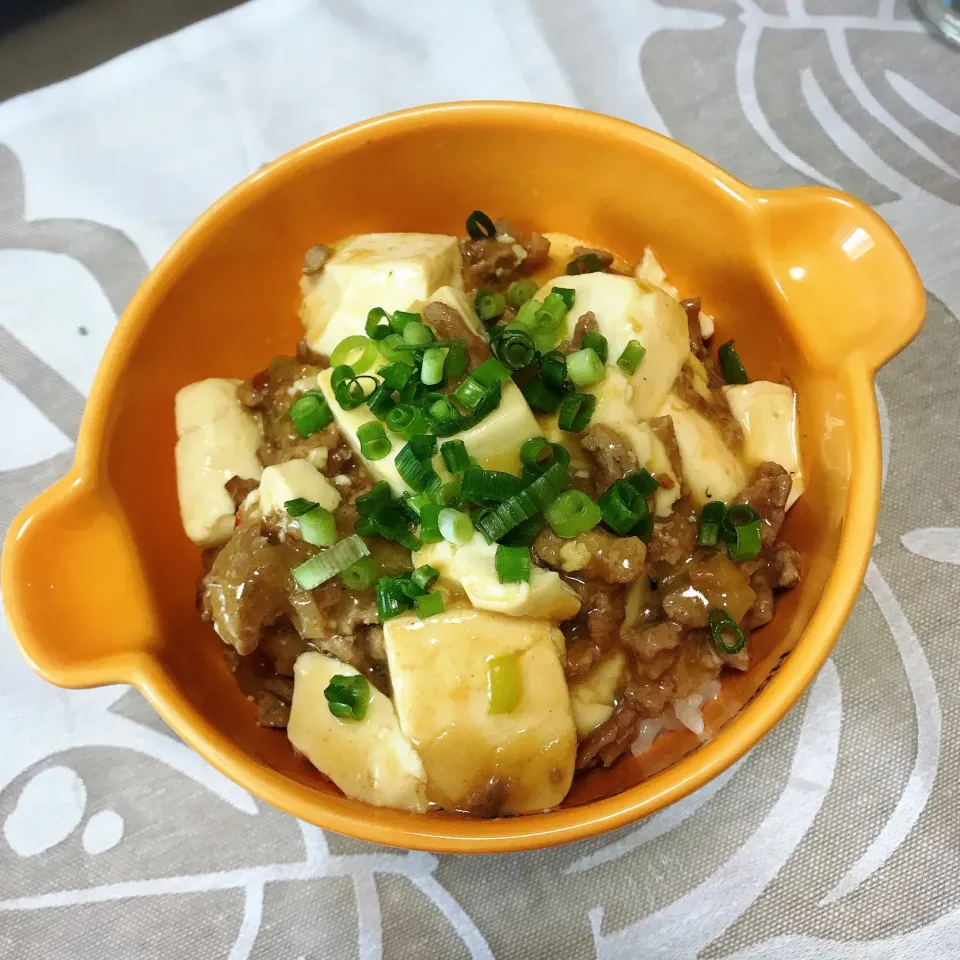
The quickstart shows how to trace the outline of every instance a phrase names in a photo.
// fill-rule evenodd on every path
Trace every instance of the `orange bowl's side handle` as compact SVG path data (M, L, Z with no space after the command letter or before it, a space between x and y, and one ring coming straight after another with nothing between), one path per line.
M2 560L2 588L4 607L19 648L34 669L47 680L65 687L85 687L129 680L139 653L157 633L138 559L118 504L108 495L71 473L34 500L15 520L7 535Z
M870 369L876 370L907 346L919 331L925 315L925 291L914 264L893 231L877 214L851 197L821 188L797 188L758 194L758 208L774 284L787 301L797 336L809 355L829 366L842 365L851 354L860 354Z

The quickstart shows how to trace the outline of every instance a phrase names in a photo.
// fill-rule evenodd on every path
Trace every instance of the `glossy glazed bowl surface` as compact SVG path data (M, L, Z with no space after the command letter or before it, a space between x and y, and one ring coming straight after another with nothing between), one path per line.
M918 333L924 310L923 290L908 255L881 219L851 197L820 188L755 191L676 143L625 122L571 109L526 104L466 103L422 108L369 121L296 149L241 183L195 222L148 277L120 320L89 398L72 471L23 510L7 535L2 574L3 599L19 645L36 671L55 684L76 687L125 682L138 686L173 729L220 770L258 796L312 823L355 837L405 847L454 852L514 851L585 838L649 815L698 787L742 756L794 704L826 658L857 595L872 545L880 491L880 445L873 373ZM755 635L750 671L726 679L721 695L704 711L709 743L679 731L661 737L651 751L579 780L559 811L484 822L447 814L421 816L370 807L343 796L294 755L285 736L256 726L254 711L223 664L219 642L193 606L201 556L180 528L174 470L173 394L184 384L206 377L248 377L297 341L298 274L305 249L353 233L402 230L460 234L466 213L477 208L511 218L519 228L565 231L635 262L649 243L684 296L700 295L724 339L733 338L754 379L789 379L797 391L806 492L790 515L783 536L802 551L805 580L782 599L774 622Z

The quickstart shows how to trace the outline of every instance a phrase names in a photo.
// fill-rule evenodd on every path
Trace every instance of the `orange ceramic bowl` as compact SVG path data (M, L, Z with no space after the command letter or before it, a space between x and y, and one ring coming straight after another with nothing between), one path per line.
M221 771L264 800L321 827L379 843L445 852L515 851L589 837L652 814L718 775L760 739L796 701L827 657L858 592L872 545L880 491L880 443L873 374L918 333L924 311L923 289L908 255L883 221L854 199L821 188L754 191L680 145L626 122L565 108L511 103L464 103L420 108L363 123L294 150L237 186L194 223L150 275L120 320L89 398L72 471L23 510L8 534L1 577L4 602L21 650L36 671L51 682L72 688L126 682L138 687L175 731ZM668 733L649 752L579 780L559 811L486 822L448 814L420 815L370 807L345 797L294 755L285 736L256 726L253 710L224 666L219 642L193 606L201 553L181 532L175 484L173 400L178 387L204 377L250 377L277 353L291 352L298 335L298 276L305 249L348 234L381 231L461 232L465 214L477 207L510 218L520 227L568 232L635 262L650 244L684 295L701 295L723 338L732 338L754 378L789 379L797 390L807 490L789 517L784 536L802 551L806 578L781 601L774 622L755 635L751 670L726 680L722 693L704 712L710 741L700 746L692 734Z

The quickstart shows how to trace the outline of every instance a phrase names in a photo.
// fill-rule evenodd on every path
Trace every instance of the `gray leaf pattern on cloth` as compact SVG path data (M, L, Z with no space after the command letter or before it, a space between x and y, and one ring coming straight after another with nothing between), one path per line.
M225 958L359 957L600 958L845 960L955 956L960 938L960 910L952 898L958 883L953 796L960 760L946 745L957 738L959 681L953 608L960 560L960 447L955 417L943 418L945 386L955 381L960 284L955 265L960 223L960 103L955 54L931 40L903 0L675 0L605 5L603 17L584 16L583 5L526 0L524 5L581 106L626 117L667 132L758 187L827 183L863 196L895 227L918 263L928 289L928 322L916 344L882 371L878 379L885 461L884 497L876 546L864 589L835 652L804 699L761 745L710 786L641 824L596 839L541 853L474 858L396 852L318 831L258 802L211 769L173 735L133 690L58 692L31 678L0 634L0 666L19 683L1 704L27 731L0 760L0 956L48 958L51 928L62 956L103 956L102 929L111 929L110 956ZM68 256L84 266L118 316L147 271L144 257L124 232L88 219L26 219L24 174L15 152L0 144L0 251L30 249ZM5 330L0 316L0 373L70 441L75 440L84 395L45 358ZM24 503L66 470L72 454L60 452L37 463L0 471L0 531ZM364 27L367 11L338 12L347 23ZM404 32L404 42L416 55L421 40Z

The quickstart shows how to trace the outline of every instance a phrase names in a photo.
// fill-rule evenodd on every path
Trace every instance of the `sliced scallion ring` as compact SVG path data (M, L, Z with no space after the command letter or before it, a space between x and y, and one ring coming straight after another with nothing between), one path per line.
M708 621L712 640L722 651L728 654L735 654L742 650L746 641L743 631L730 616L727 610L720 608L715 608L708 614Z
M750 382L741 359L730 340L721 345L718 349L718 358L725 381L729 384L746 384Z
M470 238L475 240L484 239L492 239L496 237L497 231L495 223L487 214L480 210L475 210L466 218L466 229Z
M312 590L324 583L361 558L369 555L369 550L364 542L356 535L351 535L292 570L292 575L302 590Z
M347 337L336 346L330 356L330 362L333 367L338 367L342 365L349 365L356 375L365 371L374 363L379 351L376 342L368 337L356 335Z

